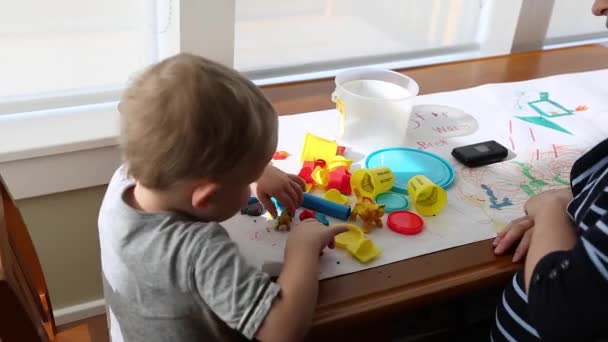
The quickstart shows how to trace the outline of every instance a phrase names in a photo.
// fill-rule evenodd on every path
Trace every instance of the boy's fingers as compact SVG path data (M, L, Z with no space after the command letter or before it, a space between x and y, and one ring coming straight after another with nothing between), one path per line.
M333 225L335 226L330 226L327 230L332 237L338 234L348 231L349 229L347 226L343 225Z
M304 180L298 176L297 175L289 174L289 178L294 181L301 187L302 191L304 191L306 187L306 184Z
M285 186L280 194L276 194L275 196L276 198L282 205L293 213L295 213L295 209L297 209L295 203L295 199L297 196L295 192L291 186Z
M290 184L295 192L297 196L296 200L296 204L298 207L302 205L303 201L303 192L299 185L294 182L290 182Z
M289 185L287 186L289 194L292 199L294 207L294 211L298 209L301 205L303 200L303 195L302 191L298 185L293 182L289 182Z
M300 177L296 175L292 174L288 174L288 177L299 186L304 190L305 188L305 181Z
M532 234L532 230L528 230L524 235L521 240L517 248L514 253L513 258L513 262L518 262L522 260L527 253L530 243Z
M270 198L269 196L265 195L260 196L258 193L258 198L259 200L266 209L271 215L273 218L278 216L277 215L277 210L274 204Z

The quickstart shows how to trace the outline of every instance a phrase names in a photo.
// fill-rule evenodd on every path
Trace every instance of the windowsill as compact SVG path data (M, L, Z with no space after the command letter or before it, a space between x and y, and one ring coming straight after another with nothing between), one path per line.
M0 135L2 142L0 149L0 163L56 154L67 153L85 149L93 149L117 144L118 122L118 112L116 108L116 102L92 106L85 106L13 115L0 116Z
M20 199L105 184L114 170L120 162L120 158L117 146L118 124L119 115L114 102L100 105L59 109L50 111L0 116L0 173L6 182L14 197Z

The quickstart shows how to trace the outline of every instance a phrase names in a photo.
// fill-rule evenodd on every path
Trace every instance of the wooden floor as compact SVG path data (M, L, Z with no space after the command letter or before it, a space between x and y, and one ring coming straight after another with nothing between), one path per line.
M54 342L109 342L109 338L107 326L106 314L98 316L92 317L84 320L58 327L58 333Z

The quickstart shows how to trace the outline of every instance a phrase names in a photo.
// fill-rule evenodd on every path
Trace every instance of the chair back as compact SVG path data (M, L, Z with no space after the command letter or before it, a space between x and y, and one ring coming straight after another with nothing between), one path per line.
M0 341L4 342L53 341L57 332L48 290L42 268L27 228L19 211L3 180L0 175Z

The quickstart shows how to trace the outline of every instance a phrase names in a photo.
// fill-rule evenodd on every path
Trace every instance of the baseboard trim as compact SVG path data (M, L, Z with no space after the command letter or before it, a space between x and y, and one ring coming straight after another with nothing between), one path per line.
M99 299L92 301L86 302L79 304L62 308L54 311L54 315L57 327L58 326L66 324L91 317L103 314L106 312L106 305L104 299Z

